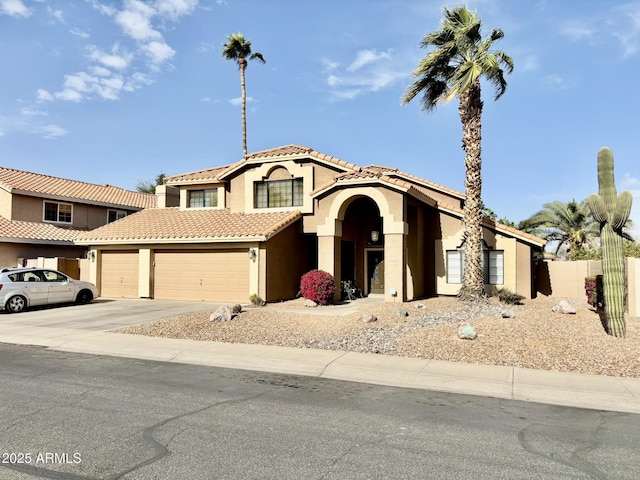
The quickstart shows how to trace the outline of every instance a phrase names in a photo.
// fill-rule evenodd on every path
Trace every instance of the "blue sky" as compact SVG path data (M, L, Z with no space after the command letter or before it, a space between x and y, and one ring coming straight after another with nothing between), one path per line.
M107 183L133 189L139 180L153 179L160 171L170 175L236 162L242 157L239 74L236 66L220 56L227 34L241 31L268 63L250 62L247 72L249 152L296 143L359 165L382 163L463 192L464 170L457 102L442 105L430 115L422 112L418 101L402 107L400 98L412 79L409 75L426 52L418 47L423 34L438 28L444 3L427 0L74 0L0 0L0 165L97 183ZM515 59L505 95L495 103L490 85L483 85L483 199L496 214L516 222L536 213L545 202L581 200L598 191L596 161L598 149L606 145L614 150L617 190L632 190L635 200L631 218L640 226L640 147L638 78L640 53L640 1L564 0L482 0L466 2L483 19L483 33L499 26L506 37L495 45Z

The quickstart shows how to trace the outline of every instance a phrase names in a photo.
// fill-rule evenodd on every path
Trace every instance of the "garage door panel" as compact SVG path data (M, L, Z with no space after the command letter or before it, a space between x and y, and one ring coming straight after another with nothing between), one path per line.
M222 250L218 251L184 252L155 252L154 288L154 298L161 299L192 300L197 301L229 301L246 302L249 295L249 262L245 250Z
M137 251L117 252L112 252L107 251L102 252L101 269L101 284L100 293L102 297L123 298L138 298L138 279L139 263Z

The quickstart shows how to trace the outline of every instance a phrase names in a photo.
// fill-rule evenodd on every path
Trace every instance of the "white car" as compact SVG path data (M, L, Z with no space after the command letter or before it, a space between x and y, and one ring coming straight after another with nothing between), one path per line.
M12 313L16 313L33 306L74 302L84 304L90 302L99 295L98 289L92 283L73 279L62 273L54 270L41 268L1 268L0 273L0 308Z

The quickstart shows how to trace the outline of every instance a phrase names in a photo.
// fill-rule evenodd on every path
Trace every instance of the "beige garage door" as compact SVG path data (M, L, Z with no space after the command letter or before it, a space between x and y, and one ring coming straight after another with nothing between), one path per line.
M154 298L161 299L232 302L247 302L249 295L249 260L246 250L191 251L191 252L182 251L160 252L156 251L155 258L154 289Z
M120 298L138 298L138 277L139 263L137 251L124 252L120 251L102 251L101 285L100 294L103 297Z

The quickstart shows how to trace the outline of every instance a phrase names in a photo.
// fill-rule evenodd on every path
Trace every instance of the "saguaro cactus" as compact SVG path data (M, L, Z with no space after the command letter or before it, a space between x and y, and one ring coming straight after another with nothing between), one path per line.
M617 196L614 178L614 167L613 154L609 148L603 146L598 153L598 172L599 194L592 194L588 199L588 206L595 220L600 223L600 235L603 260L603 287L607 333L617 337L624 337L626 333L626 325L624 316L625 300L624 264L622 234L622 229L629 218L632 202L632 194L626 190Z

